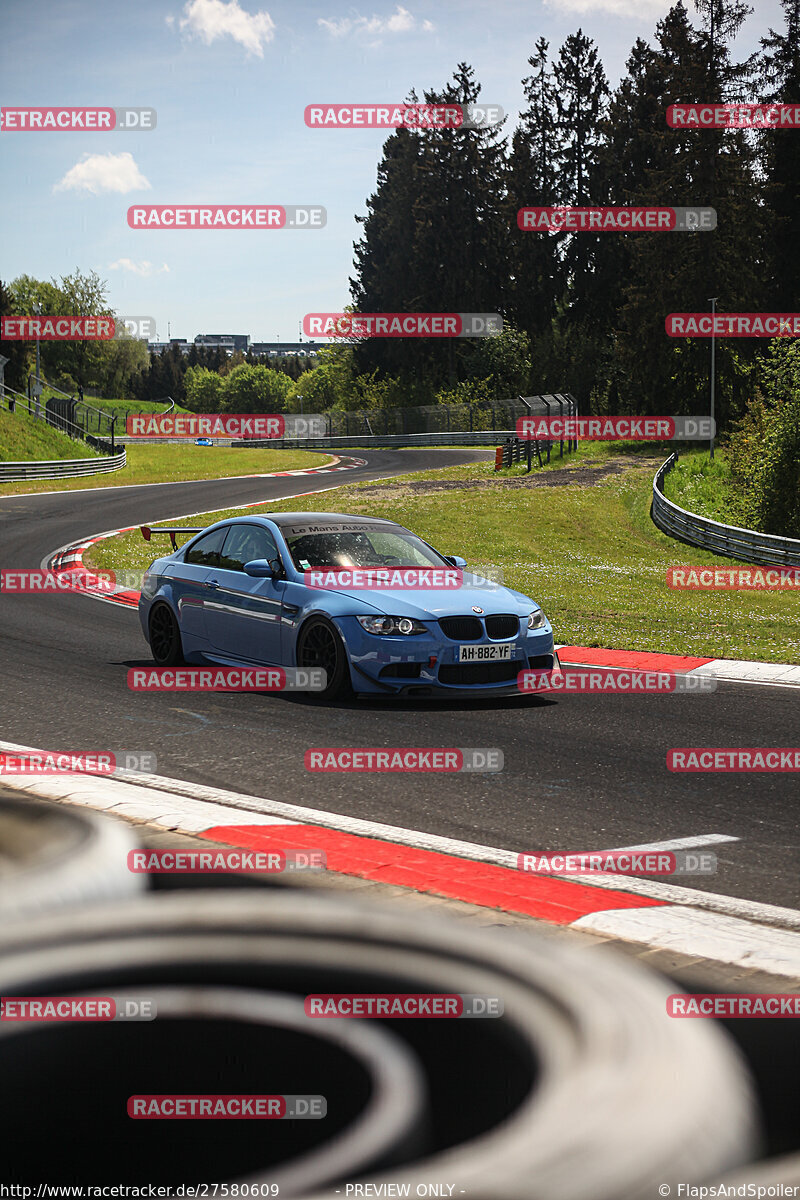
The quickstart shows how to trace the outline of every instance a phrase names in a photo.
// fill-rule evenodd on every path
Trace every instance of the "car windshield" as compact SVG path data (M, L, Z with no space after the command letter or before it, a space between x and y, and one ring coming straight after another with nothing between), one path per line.
M295 566L302 571L323 567L336 568L397 566L402 567L441 567L445 560L416 536L404 530L365 529L361 531L338 531L334 529L310 532L283 530Z

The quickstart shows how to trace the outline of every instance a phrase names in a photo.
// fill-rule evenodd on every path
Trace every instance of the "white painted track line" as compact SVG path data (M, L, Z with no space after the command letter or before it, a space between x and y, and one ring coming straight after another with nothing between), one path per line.
M0 782L37 795L87 804L125 815L125 803L135 804L138 818L162 823L167 814L183 811L185 800L193 801L190 814L193 821L206 819L205 829L218 825L255 824L313 824L344 832L513 869L517 869L517 852L458 840L325 811L159 776L127 772L116 778L91 776L17 776L0 774ZM601 875L553 875L572 883L641 895L674 906L681 906L800 932L800 911L638 877L607 874ZM37 748L0 741L0 751L35 753Z
M609 848L592 852L601 854L616 853L638 853L668 851L703 847L712 845L740 841L738 837L731 835L712 833L638 845Z

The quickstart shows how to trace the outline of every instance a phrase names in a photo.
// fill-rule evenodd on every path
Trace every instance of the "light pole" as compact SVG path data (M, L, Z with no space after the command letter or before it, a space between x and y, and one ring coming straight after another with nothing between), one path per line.
M41 394L40 369L40 353L39 326L37 321L36 352L36 382L34 387L35 405L35 415L38 419L40 415L40 398ZM42 312L42 307L40 303L33 304L33 311L36 316L40 316Z
M714 460L714 430L715 408L715 308L718 297L709 298L712 305L712 324L711 347L711 379L710 402L711 431L710 440L710 461Z

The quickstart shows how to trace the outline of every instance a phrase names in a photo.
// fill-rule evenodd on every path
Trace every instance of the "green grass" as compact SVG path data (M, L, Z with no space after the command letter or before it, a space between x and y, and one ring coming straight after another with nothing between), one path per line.
M323 465L330 460L330 454L263 448L200 447L192 443L127 445L127 464L124 469L110 474L63 480L22 481L18 483L0 484L0 496L24 493L93 487L97 488L160 482L199 480L309 468ZM0 426L0 447L2 447L2 426ZM78 454L66 454L62 457L78 457ZM69 446L80 446L84 444L70 442ZM43 454L33 457L57 457Z
M474 566L501 566L506 583L541 602L551 620L559 643L779 662L800 662L800 612L796 597L787 593L681 592L668 589L665 572L671 565L732 563L664 536L649 519L652 478L661 455L650 446L622 452L622 447L596 443L580 448L580 466L617 459L623 471L586 486L504 487L487 463L478 463L404 476L376 484L346 485L328 493L286 501L297 511L338 511L389 518L409 527L445 553L460 553ZM153 560L153 543L145 544L137 532L99 543L86 558L96 568L143 569ZM459 481L462 487L446 491L414 491L408 483ZM226 510L205 515L209 523L237 512ZM249 513L276 511L273 503ZM564 458L563 465L576 465L576 457ZM183 523L199 524L197 516Z
M723 523L739 525L743 524L737 493L731 474L729 465L723 451L717 450L713 462L709 457L708 451L698 449L682 455L675 467L665 478L665 496L688 511Z
M130 413L164 413L168 407L168 401L148 402L126 399L107 399L84 396L84 404L111 414L117 412L121 417ZM191 411L177 404L169 412L176 413L186 413Z
M0 462L67 459L72 458L92 458L96 452L84 442L73 439L61 431L53 428L44 421L37 419L18 407L13 414L5 408L0 411ZM3 485L10 488L17 485Z

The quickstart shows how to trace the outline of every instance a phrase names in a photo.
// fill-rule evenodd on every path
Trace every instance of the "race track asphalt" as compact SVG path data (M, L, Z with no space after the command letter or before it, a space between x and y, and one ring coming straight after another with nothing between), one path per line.
M713 695L601 696L441 702L353 701L323 706L306 698L260 694L134 694L126 688L127 669L152 662L135 613L79 595L0 597L0 740L58 750L122 749L155 751L159 774L511 850L591 850L726 833L740 840L717 846L718 874L686 880L691 887L797 908L800 897L797 775L672 775L665 767L667 749L679 746L793 746L800 742L800 690L723 682ZM355 451L368 465L318 477L247 478L0 498L0 567L37 567L55 548L109 529L274 498L485 456L485 451L417 450L409 451ZM506 761L502 773L440 776L403 774L317 775L304 770L304 751L323 746L388 746L501 747ZM558 613L549 613L558 634Z

